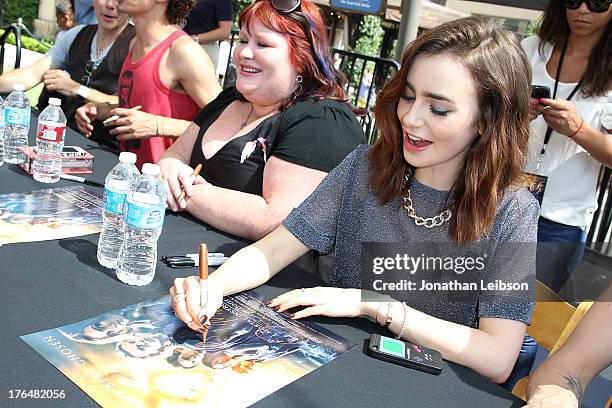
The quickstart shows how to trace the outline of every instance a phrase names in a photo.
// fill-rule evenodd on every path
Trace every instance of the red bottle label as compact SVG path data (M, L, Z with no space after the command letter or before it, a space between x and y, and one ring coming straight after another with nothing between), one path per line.
M51 126L44 124L38 124L38 127L36 137L43 140L48 141L52 141L59 142L63 140L64 138L66 126Z

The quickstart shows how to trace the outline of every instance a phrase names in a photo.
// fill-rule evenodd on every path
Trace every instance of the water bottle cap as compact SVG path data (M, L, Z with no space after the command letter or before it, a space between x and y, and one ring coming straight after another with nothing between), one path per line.
M57 98L49 98L48 103L50 104L48 105L61 106L61 99Z
M137 160L137 156L135 153L129 152L121 152L119 156L119 161L125 163L131 164L135 164Z
M12 88L16 91L25 91L25 87L24 84L20 83L15 83Z
M158 165L151 163L144 163L142 169L142 173L146 175L153 176L157 176L160 172L160 168Z

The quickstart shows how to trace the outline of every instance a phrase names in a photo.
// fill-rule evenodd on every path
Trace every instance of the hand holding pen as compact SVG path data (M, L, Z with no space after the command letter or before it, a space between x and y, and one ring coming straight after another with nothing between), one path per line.
M176 158L170 157L161 159L158 163L161 169L160 177L164 185L166 191L167 207L175 212L185 210L187 206L187 198L194 194L194 185L205 184L206 182L199 174L202 169L201 163L194 169Z
M185 196L186 192L185 188L186 186L190 186L195 180L201 171L202 167L203 167L201 163L196 166L191 176L192 180L191 183L183 184L183 188L177 200L180 206L181 199L182 200L183 200Z
M116 137L118 141L145 139L163 135L163 118L153 114L142 111L140 106L136 106L132 108L115 108L110 111L111 116L105 121L104 126L108 127L112 126L115 127L108 132Z
M193 330L201 333L205 342L211 323L211 318L217 311L222 306L225 288L212 276L208 277L208 249L206 244L200 244L199 251L199 274L183 278L176 278L173 285L169 290L172 300L172 306L178 318L182 320L189 327Z
M115 108L109 112L109 115L114 112L116 112L114 114L103 121L104 127L113 126L117 124L115 122L123 116L118 113L121 113L117 111L122 108ZM139 105L127 110L133 110L137 111L142 109L142 106Z

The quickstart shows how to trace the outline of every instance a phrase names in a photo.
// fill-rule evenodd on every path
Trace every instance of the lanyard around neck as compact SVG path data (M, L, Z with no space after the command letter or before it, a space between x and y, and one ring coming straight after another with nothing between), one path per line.
M556 72L554 89L553 92L552 99L556 99L557 90L559 82L561 70L564 61L564 57L567 49L568 41L566 40L560 56ZM547 145L550 140L551 135L553 130L550 126L548 126L545 134L544 143L541 150L536 167L536 172L539 168L545 153ZM576 93L580 87L582 82L582 77L570 93L566 100L569 102Z

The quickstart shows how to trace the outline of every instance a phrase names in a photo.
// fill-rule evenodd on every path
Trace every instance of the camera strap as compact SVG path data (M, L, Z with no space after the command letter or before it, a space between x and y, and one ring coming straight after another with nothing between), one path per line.
M561 53L558 64L555 79L555 83L553 92L552 99L556 99L557 90L559 82L560 75L567 47L569 41L566 40ZM548 126L545 134L544 143L541 150L538 160L536 168L536 173L539 168L545 153L547 145L550 140L553 130L550 126ZM566 99L569 102L576 93L580 87L582 83L582 77Z

